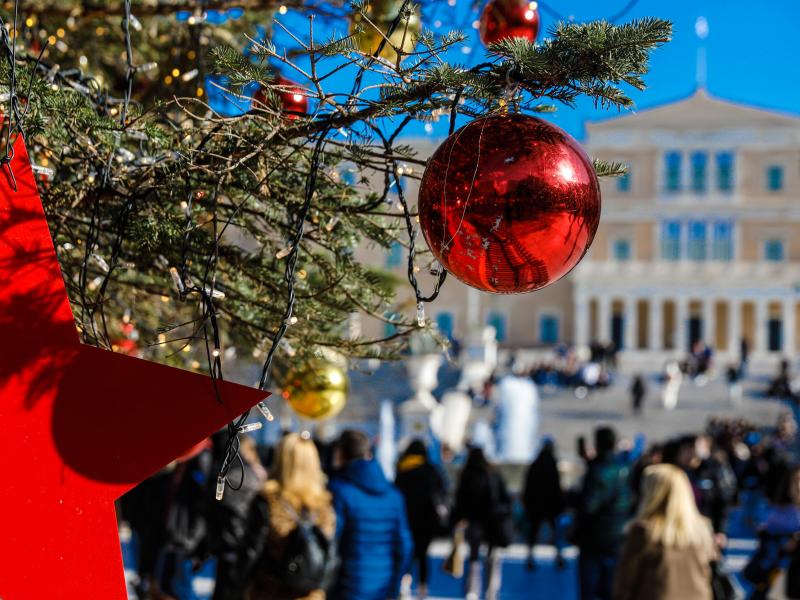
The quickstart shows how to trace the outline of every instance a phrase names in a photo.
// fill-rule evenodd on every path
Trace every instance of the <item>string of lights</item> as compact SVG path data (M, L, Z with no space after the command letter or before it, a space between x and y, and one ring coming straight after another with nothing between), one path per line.
M298 361L305 360L317 349L344 344L351 355L382 356L382 343L400 339L430 323L424 317L424 304L435 299L448 274L442 266L433 265L434 285L431 295L421 292L417 223L402 183L422 173L397 138L408 123L450 114L450 134L454 131L458 114L473 116L491 108L509 86L528 92L544 88L542 82L520 81L522 69L512 70L512 58L496 56L475 68L446 71L440 81L430 77L441 54L458 43L457 37L434 36L432 45L407 53L392 36L401 26L407 36L411 1L404 0L388 28L380 23L380 44L368 52L356 43L357 34L318 43L312 16L308 39L287 31L296 44L296 52L277 53L267 37L255 53L216 53L217 71L241 73L235 83L254 82L273 93L243 116L227 117L216 112L205 92L208 49L224 47L209 13L217 8L217 0L204 0L193 7L184 25L162 34L167 17L141 6L146 16L160 15L142 26L127 0L103 15L121 15L121 36L117 36L113 64L102 66L105 78L84 73L82 68L61 68L54 52L47 64L26 53L17 57L5 26L6 59L13 68L22 63L55 89L80 96L101 118L102 127L87 135L95 123L87 117L66 123L74 141L54 152L42 134L32 145L32 156L52 161L56 176L43 187L44 202L68 189L69 199L58 204L54 233L84 342L115 347L115 313L136 314L137 298L146 297L146 330L159 332L154 354L166 343L179 348L164 358L198 369L204 352L214 387L223 377L223 363L232 340L253 345L253 357L264 357L258 387L270 389L279 354L290 361L295 354L289 342L302 341ZM390 298L350 254L358 239L374 239L384 246L407 237L407 276L417 304L417 319L386 319ZM218 483L218 495L241 484L233 474L241 464L239 435L258 426L247 412L230 423ZM334 326L356 309L399 328L379 339L343 339ZM40 59L53 38L75 57L91 57L79 65L96 67L99 58L80 48L51 23L36 25L50 17L41 12L24 31L34 41L45 40ZM276 73L302 76L301 96L312 99L312 110L281 113L279 93L294 87L276 83ZM383 190L357 191L357 183L339 182L338 166L350 160L360 178L366 173L383 174ZM174 280L183 311L193 316L165 323L165 316L179 310L160 286L165 270ZM347 68L354 84L339 95L324 91L321 84L340 68ZM262 251L250 253L222 240L231 228L252 235ZM144 42L151 37L185 44L162 61ZM577 93L572 80L557 77L551 82L553 95ZM160 107L136 100L158 95L153 90L175 96ZM316 72L333 53L344 57L343 63L326 73ZM23 116L14 86L9 114L19 123ZM137 246L145 247L150 264L136 264ZM280 16L295 4L267 2ZM61 175L80 168L88 175L69 178ZM230 95L250 99L232 84ZM102 22L109 40L118 31ZM390 43L397 59L382 56ZM262 417L273 419L268 407L260 405ZM395 115L400 125L386 134ZM159 76L136 76L160 68ZM141 232L153 231L150 239L141 239ZM179 233L172 233L174 211ZM263 70L252 66L267 58Z

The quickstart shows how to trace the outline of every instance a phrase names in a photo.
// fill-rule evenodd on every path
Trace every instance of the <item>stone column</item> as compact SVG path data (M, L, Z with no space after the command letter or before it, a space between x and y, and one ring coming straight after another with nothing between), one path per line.
M795 356L796 344L795 328L796 326L795 303L794 299L789 298L783 300L782 307L782 327L783 331L782 350L784 354L791 358Z
M597 300L598 304L598 333L599 341L606 343L610 341L611 335L611 298L605 295L600 295Z
M675 325L676 329L674 333L675 345L675 349L680 353L686 353L688 349L688 308L689 302L687 297L679 297L675 299Z
M742 336L742 302L737 298L733 298L729 300L728 311L728 346L727 351L733 359L739 360L740 347Z
M624 329L623 334L624 350L631 351L636 350L638 333L638 325L637 302L636 298L626 297L624 301Z
M717 327L716 318L716 302L714 298L704 300L703 305L703 338L706 344L711 347L715 347L716 343L716 331Z
M573 327L574 331L573 339L574 343L577 347L586 347L589 343L589 302L584 293L578 292L575 298Z
M650 302L648 314L649 318L648 333L648 347L650 350L659 351L663 349L663 299L659 297L655 297Z
M767 349L768 311L768 304L767 300L763 298L758 298L755 303L755 351L759 353L765 353Z

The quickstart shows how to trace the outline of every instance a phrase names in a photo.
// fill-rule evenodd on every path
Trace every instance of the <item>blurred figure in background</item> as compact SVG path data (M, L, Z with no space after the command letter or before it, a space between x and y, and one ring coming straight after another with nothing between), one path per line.
M243 461L242 483L238 490L230 490L224 495L222 500L210 502L208 518L209 524L209 550L217 558L216 581L213 600L241 600L244 591L243 587L245 574L241 572L239 554L247 533L247 525L252 503L264 484L267 477L267 473L259 458L254 440L249 436L240 436L240 455ZM227 431L217 441L224 447Z
M466 588L465 592L467 600L477 600L485 589L486 600L496 600L501 586L501 560L500 549L509 545L513 537L513 526L512 503L502 476L487 460L481 448L473 447L469 451L466 463L462 471L456 494L453 518L458 527L466 527L465 537L470 549L469 562L466 574ZM480 566L481 548L487 546L485 577Z
M717 556L710 525L697 510L689 480L685 473L674 465L663 464L650 466L645 470L642 485L642 501L636 518L628 527L614 583L613 600L713 600L711 563Z
M397 470L396 485L403 495L414 545L414 556L418 569L418 597L422 599L427 597L428 581L428 549L433 538L437 535L445 534L449 523L449 507L447 501L447 492L444 480L437 468L429 463L427 449L423 441L418 439L411 442L398 463Z
M636 416L641 414L643 402L646 394L646 384L643 375L639 374L634 377L630 390L632 406L632 413Z
M595 432L595 444L594 457L589 459L585 476L577 501L575 541L580 551L578 568L581 600L610 600L612 596L613 577L618 555L624 536L624 527L631 515L633 507L630 483L630 466L615 455L616 433L609 427L598 427ZM587 459L591 455L585 452Z
M741 404L743 393L743 389L740 370L736 366L735 364L729 364L726 370L726 378L728 389L729 402L732 407L737 407Z
M276 454L272 477L261 486L258 505L255 509L260 527L251 527L252 542L244 549L248 558L241 563L254 562L247 584L245 599L250 600L275 600L294 599L321 600L326 597L325 588L332 584L336 571L335 542L336 519L330 494L327 490L318 452L314 442L296 433L290 433L281 440ZM308 573L289 572L287 565L297 551L302 553L310 548L309 540L321 551L316 577L308 577Z
M677 361L672 360L667 363L665 367L664 378L664 383L662 393L662 402L664 410L674 410L677 405L680 388L682 382L683 376L680 366Z
M762 600L767 598L781 571L789 566L790 560L797 554L800 535L800 468L795 466L786 471L769 511L765 522L760 526L758 531L759 545L742 573L745 579L752 583L755 589L751 599ZM797 569L790 568L786 583L787 591L800 591ZM800 596L787 593L787 596L794 598Z
M559 536L558 517L563 512L565 500L561 485L554 445L552 438L545 438L537 459L530 466L526 476L523 494L523 503L530 526L528 543L529 551L527 566L529 570L535 569L534 547L538 540L541 525L545 522L549 524L552 538L552 542L556 549L556 568L562 568L566 565L562 555L562 545Z
M384 600L398 596L402 577L409 572L413 548L413 543L407 520L403 496L386 478L378 463L374 460L369 440L364 433L347 429L339 437L334 452L335 473L330 483L337 519L336 526L338 546L342 561L338 581L330 596L338 600Z

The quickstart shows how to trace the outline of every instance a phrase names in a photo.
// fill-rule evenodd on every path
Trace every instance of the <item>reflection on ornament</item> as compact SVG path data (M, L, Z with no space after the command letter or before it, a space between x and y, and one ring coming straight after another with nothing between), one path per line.
M288 119L296 119L308 113L308 99L300 85L288 79L278 76L273 85L277 88L274 91L280 102L282 110ZM268 105L269 103L263 88L259 88L253 96L254 105Z
M490 0L485 7L480 18L480 37L482 42L487 45L503 39L518 37L526 39L532 42L536 39L540 23L537 3L523 0Z
M381 2L373 2L366 7L365 11L369 22L365 20L360 12L354 13L351 19L350 30L357 48L366 54L375 55L402 7L402 2L390 0L385 0ZM381 57L393 63L397 61L397 55L396 48L407 54L413 52L416 45L416 39L421 31L421 20L416 10L406 19L401 20L384 45L380 53ZM358 27L363 31L356 33Z
M335 416L342 411L347 401L348 385L348 377L345 368L326 360L318 359L312 359L305 364L289 372L285 379L283 396L295 412L305 418L317 420L327 419Z
M481 290L498 293L530 292L542 288L564 276L579 262L592 242L599 222L601 201L598 181L591 162L579 144L563 130L539 118L520 114L501 114L476 119L457 131L440 146L429 161L422 179L419 196L419 216L422 229L432 253L453 275L465 283Z

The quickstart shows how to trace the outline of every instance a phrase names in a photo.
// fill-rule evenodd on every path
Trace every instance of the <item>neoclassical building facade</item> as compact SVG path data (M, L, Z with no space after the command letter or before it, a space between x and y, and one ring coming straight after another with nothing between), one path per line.
M800 119L711 97L702 89L686 99L641 112L587 124L585 144L590 156L627 163L630 172L626 177L602 180L603 212L597 236L584 261L564 279L540 292L518 296L498 296L476 292L452 279L447 282L439 299L429 309L429 314L447 334L462 338L471 327L485 323L496 326L500 344L517 349L567 344L587 345L591 340L612 341L626 353L684 352L694 340L702 340L724 355L738 355L742 338L755 355L776 356L795 354L800 335ZM401 276L405 264L404 249L399 245L381 259ZM365 333L378 334L386 324L364 322ZM401 292L397 310L410 311L406 291ZM419 145L422 156L431 153L435 145Z

